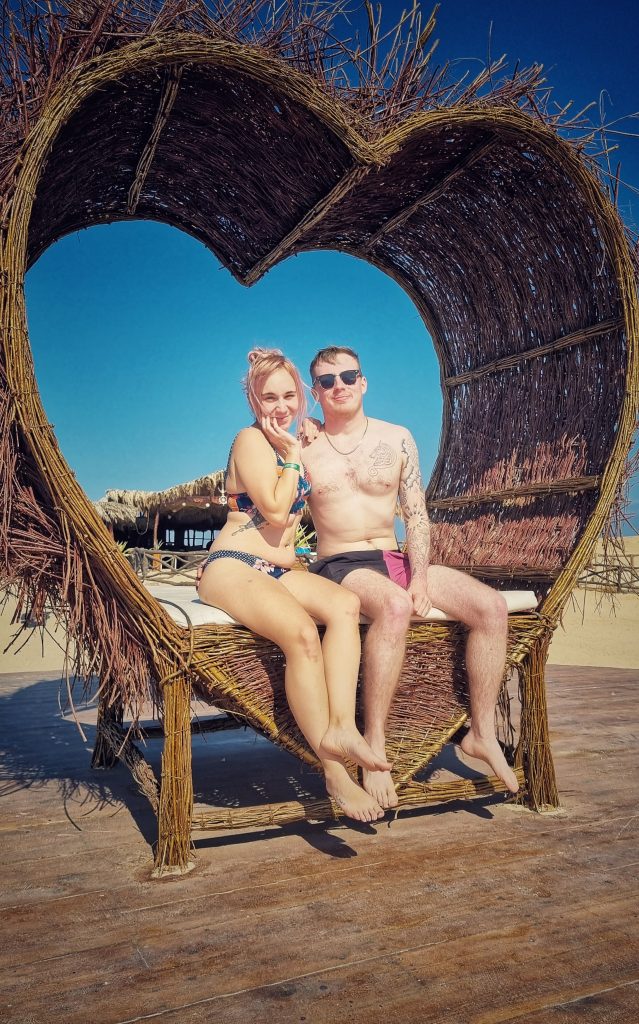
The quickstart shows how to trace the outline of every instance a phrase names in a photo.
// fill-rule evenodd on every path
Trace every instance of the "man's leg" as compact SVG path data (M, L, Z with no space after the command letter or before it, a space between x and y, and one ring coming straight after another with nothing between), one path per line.
M363 647L363 688L364 736L374 753L385 758L385 736L387 716L397 685L404 660L407 630L412 612L412 603L407 593L390 579L369 569L355 569L341 581L344 587L354 592L360 598L361 610L371 621ZM363 787L384 808L397 806L397 796L390 772L363 770Z
M466 662L471 710L471 726L461 745L462 749L467 755L485 761L511 792L517 792L518 784L514 773L506 761L495 734L495 708L505 669L507 632L507 609L504 599L497 591L454 569L433 565L428 568L427 585L428 593L433 605L466 625L469 630L466 649Z

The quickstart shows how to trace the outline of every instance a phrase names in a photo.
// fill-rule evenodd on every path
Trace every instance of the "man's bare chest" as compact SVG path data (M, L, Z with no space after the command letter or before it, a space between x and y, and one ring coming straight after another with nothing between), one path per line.
M400 453L384 440L374 440L366 444L360 445L356 450L346 455L331 450L326 442L308 461L307 467L310 474L313 491L312 497L345 496L352 494L360 494L378 496L391 493L396 495L399 484L401 465Z

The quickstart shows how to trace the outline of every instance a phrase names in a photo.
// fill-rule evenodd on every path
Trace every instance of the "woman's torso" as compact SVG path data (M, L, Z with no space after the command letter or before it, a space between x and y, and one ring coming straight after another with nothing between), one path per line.
M235 440L230 451L225 476L225 486L229 510L226 523L211 546L211 553L218 550L236 550L246 552L268 560L279 566L288 567L295 563L295 535L310 485L304 477L302 466L296 494L285 527L270 525L256 507L242 483L241 466L237 464L234 453ZM280 475L284 460L272 449L265 451L264 472Z

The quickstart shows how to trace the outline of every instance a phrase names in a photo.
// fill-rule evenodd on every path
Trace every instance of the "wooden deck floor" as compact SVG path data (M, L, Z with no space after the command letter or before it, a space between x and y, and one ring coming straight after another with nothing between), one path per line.
M110 1024L151 1020L165 1024L350 1021L354 1024L491 1024L514 1021L530 1024L635 1024L639 1019L639 813L637 809L639 671L552 667L550 673L551 726L563 808L558 816L539 816L504 803L502 799L412 813L371 828L305 826L247 834L224 833L198 839L196 872L180 880L150 881L153 819L124 769L94 775L88 768L93 729L84 744L74 724L60 716L56 683L33 675L0 676L2 754L0 1020L9 1024ZM315 775L249 733L220 735L196 741L195 768L197 799L215 803L252 803L319 792ZM159 742L148 745L157 762Z

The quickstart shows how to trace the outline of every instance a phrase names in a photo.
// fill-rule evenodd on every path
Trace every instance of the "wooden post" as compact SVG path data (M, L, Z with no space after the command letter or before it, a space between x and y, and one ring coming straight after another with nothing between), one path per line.
M154 519L153 532L153 550L157 549L158 545L159 519L159 508L155 513Z
M191 827L193 807L193 794L191 760L191 744L190 705L191 689L188 675L182 673L166 683L164 690L164 748L162 756L160 801L158 820L159 831L153 876L157 878L171 874L185 874L195 866L191 840Z
M91 768L99 770L107 770L113 767L116 762L117 758L112 746L105 738L105 727L112 723L121 728L123 720L123 705L121 699L117 697L109 703L109 696L106 692L102 692L98 702L96 736L91 762Z
M530 653L519 667L521 706L520 737L515 756L515 767L524 767L526 787L520 801L536 811L550 811L559 807L559 799L549 737L548 718L545 684L545 669L552 632L549 628L533 645Z

